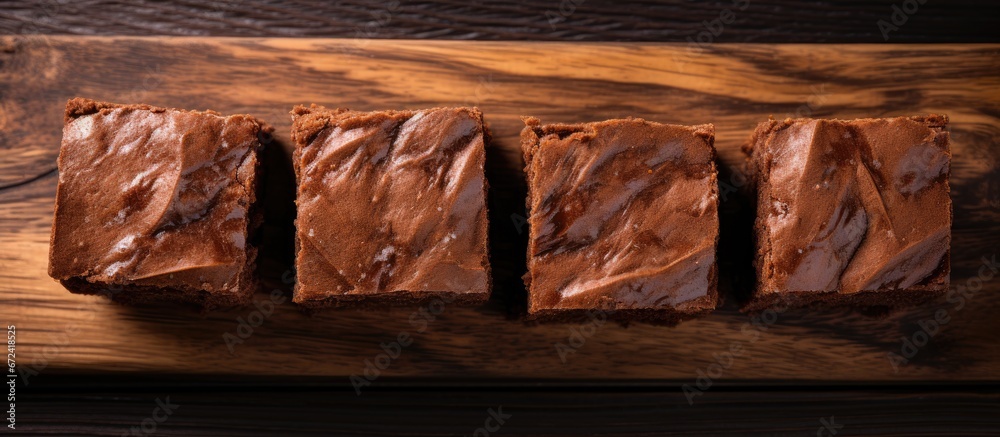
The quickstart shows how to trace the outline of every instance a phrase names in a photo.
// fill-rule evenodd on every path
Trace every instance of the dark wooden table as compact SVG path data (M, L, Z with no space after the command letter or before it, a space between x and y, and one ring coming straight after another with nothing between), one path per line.
M662 356L664 371L655 370L655 354L641 350L647 366L639 373L672 376L652 379L592 378L602 370L580 365L589 378L554 377L558 369L543 372L535 379L516 369L488 370L488 360L467 360L485 368L469 369L469 377L432 373L448 363L414 363L413 376L385 377L358 396L345 377L286 375L267 372L281 356L253 348L260 371L253 376L236 376L226 371L188 373L84 372L52 368L18 391L18 432L65 434L120 435L124 433L281 435L288 434L380 435L648 435L677 434L848 435L896 434L994 435L1000 432L1000 375L992 373L999 346L980 328L977 349L953 352L961 362L931 362L931 367L955 374L954 369L975 369L971 379L931 380L924 373L914 380L863 379L849 369L837 369L838 382L801 377L816 372L765 368L740 370L756 379L717 378L699 397L684 389L697 381L696 367L679 379L675 356ZM583 0L501 2L455 1L232 1L139 2L42 0L0 2L0 35L60 35L59 44L69 44L64 35L299 37L322 38L614 41L740 43L1000 43L999 3L988 1L927 2L893 22L894 6L911 8L904 1L844 2L731 1L700 3L606 2ZM983 197L983 206L955 223L987 223L993 234L977 239L965 229L955 229L965 241L986 242L976 250L987 251L996 238L998 174L992 162L980 190L966 195ZM0 182L0 196L37 192L30 184L51 182L51 174ZM15 153L20 145L0 141L0 169L47 160ZM110 52L148 45L132 41L105 51L73 54L73 63L100 58ZM984 143L997 147L997 126L962 132L970 138L985 134ZM726 8L739 11L722 32L711 32ZM19 83L0 83L0 100L18 94ZM727 45L712 56L737 58L738 46ZM988 103L978 110L993 121L1000 108ZM741 316L731 308L722 312L736 330ZM115 357L86 357L85 350L80 361L114 362ZM930 347L935 357L948 357L949 351ZM871 344L894 344L895 338L879 338ZM791 382L778 382L789 372L800 376ZM487 374L513 374L514 378L482 378ZM0 219L16 218L17 212L0 211ZM975 317L990 318L989 310L975 312ZM797 335L793 329L785 344L793 344ZM148 324L141 329L160 329L164 325ZM0 308L0 324L10 315ZM996 152L986 152L983 159L995 159ZM822 322L834 328L835 319ZM128 362L142 361L133 354Z

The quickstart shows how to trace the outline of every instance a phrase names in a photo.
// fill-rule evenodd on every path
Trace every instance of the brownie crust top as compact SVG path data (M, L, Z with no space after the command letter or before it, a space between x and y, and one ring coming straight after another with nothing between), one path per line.
M315 105L294 108L292 136L296 144L294 163L298 180L297 257L298 278L295 301L303 303L376 294L407 292L411 297L423 293L479 294L484 301L490 289L488 258L484 128L481 112L474 108L439 108L416 111L357 112L343 109L331 110Z
M84 99L68 101L59 161L59 184L51 244L49 274L58 280L81 279L91 283L132 285L230 292L240 289L247 258L248 209L255 199L255 172L262 124L248 116L222 117L215 113L174 110L143 105L106 104Z
M905 117L881 119L837 120L802 119L774 120L759 124L748 146L750 168L758 187L758 214L757 218L759 293L783 291L855 293L861 291L920 288L940 291L948 287L951 205L948 182L950 165L949 137L945 129L948 117L933 115L925 117Z
M528 253L529 312L569 309L673 309L685 312L714 308L717 293L715 259L718 234L718 190L713 148L714 130L712 125L692 126L665 125L638 119L625 119L583 124L541 124L537 118L526 118L521 138L529 185L530 235Z

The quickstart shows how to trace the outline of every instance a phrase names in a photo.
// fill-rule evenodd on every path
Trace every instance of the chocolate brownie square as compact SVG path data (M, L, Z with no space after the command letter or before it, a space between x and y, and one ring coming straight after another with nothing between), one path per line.
M67 103L61 149L58 161L59 179L51 239L49 274L74 293L104 294L119 302L179 301L208 308L248 304L258 284L254 276L256 251L250 240L260 220L256 207L260 135L270 130L263 123L247 115L222 116L214 112L196 112L141 105L122 105L77 98Z
M757 287L745 310L757 311L779 303L791 307L821 304L867 307L891 307L918 303L943 293L948 289L950 232L952 216L949 189L950 155L947 116L934 116L852 120L802 119L771 120L758 125L745 149L748 154L748 166L756 193Z
M524 279L529 288L529 315L536 320L568 320L593 317L595 311L620 321L635 320L668 324L713 311L718 302L716 252L719 233L717 172L715 162L713 125L686 126L662 124L631 118L581 124L541 124L537 118L524 118L526 125L521 134L529 194L527 201L529 230L528 271Z
M490 269L488 260L485 161L485 145L489 138L480 112L474 108L439 108L416 111L389 111L361 112L342 109L331 110L315 105L293 109L292 137L296 147L293 159L298 182L296 233L296 265L298 277L293 301L307 307L409 305L436 298L460 304L478 304L487 300L490 290Z

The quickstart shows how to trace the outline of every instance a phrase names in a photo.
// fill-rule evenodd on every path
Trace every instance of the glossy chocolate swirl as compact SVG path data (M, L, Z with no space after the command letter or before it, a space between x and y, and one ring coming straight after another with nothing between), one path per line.
M298 282L294 301L307 303L389 293L454 293L476 295L484 301L489 290L485 180L484 128L480 111L468 108L443 108L415 111L354 112L356 111L298 107L293 111L293 137L297 146L294 159L298 180L297 256Z
M682 311L696 311L714 307L716 292L716 246L718 235L718 193L711 125L689 127L654 123L638 119L613 120L579 125L541 125L537 119L527 118L521 136L529 184L529 311L536 313L557 310L588 309L672 309Z
M50 276L62 280L73 278L91 283L131 285L245 294L255 251L246 244L251 221L248 212L255 199L258 135L263 126L253 118L240 115L225 117L209 112L192 112L137 105L113 105L75 98L68 103L59 163L59 182L51 248Z
M951 215L948 180L950 156L945 116L930 116L846 121L804 119L762 122L752 140L751 166L758 184L758 270L760 281L758 293L791 292L836 292L847 295L863 291L920 289L937 290L947 289Z

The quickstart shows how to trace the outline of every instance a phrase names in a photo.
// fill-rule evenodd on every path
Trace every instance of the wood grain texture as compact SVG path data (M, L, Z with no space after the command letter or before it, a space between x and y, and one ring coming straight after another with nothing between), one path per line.
M598 390L512 390L484 393L466 390L400 391L377 391L358 397L353 392L322 389L293 389L279 393L259 389L241 390L183 391L162 387L134 390L101 390L92 394L43 393L19 404L22 432L83 435L120 435L149 417L158 399L178 406L172 415L156 427L156 435L409 435L432 436L474 435L494 410L508 416L501 427L488 435L583 436L738 435L798 436L829 435L822 422L837 424L837 435L994 435L1000 424L1000 397L997 393L944 391L919 394L903 390L870 391L856 389L807 393L774 391L720 391L690 407L681 393L613 392Z
M523 0L504 2L437 0L355 0L332 2L316 0L224 0L157 2L125 2L114 0L16 0L3 2L0 12L0 33L34 34L223 36L460 39L633 41L685 42L689 39L713 42L886 42L877 21L892 22L893 5L901 8L903 0L849 1L722 0L702 2L631 0ZM943 2L924 2L888 35L891 42L1000 42L1000 28L994 24L1000 4L986 0L962 0ZM735 13L723 27L704 24L718 19L728 9Z
M380 346L405 331L415 338L373 384L400 378L495 381L538 379L692 382L720 359L728 364L713 379L721 384L745 381L997 381L1000 365L995 333L1000 329L1000 277L986 281L961 309L945 301L880 318L846 312L786 312L761 328L745 328L751 319L735 310L752 279L747 248L749 210L740 195L729 194L722 205L723 245L720 254L722 285L728 304L709 317L672 328L645 326L530 325L507 313L523 302L524 236L511 216L523 213L524 186L517 140L522 115L537 115L544 121L579 122L626 116L683 124L715 123L724 181L738 186L739 149L756 123L771 114L828 117L882 116L937 112L951 115L954 158L951 184L955 206L952 283L965 284L1000 247L1000 82L1000 45L717 45L696 54L683 45L190 38L23 37L0 39L0 322L17 325L19 364L41 371L35 378L72 373L322 376L345 383L381 352ZM277 134L267 152L268 194L262 265L268 289L255 298L266 302L269 290L290 288L279 279L291 263L292 185L288 112L294 104L313 102L356 109L419 108L446 105L478 105L495 134L487 157L496 299L483 309L447 308L420 333L411 319L414 308L379 312L335 311L307 317L286 300L231 354L222 336L237 333L238 321L255 317L252 309L198 315L170 307L127 308L67 292L45 274L63 104L72 96L255 115L275 125ZM887 356L939 309L952 318L909 362L894 369ZM557 344L580 345L562 361ZM738 345L743 351L730 362L723 355ZM570 336L583 329L582 345Z

